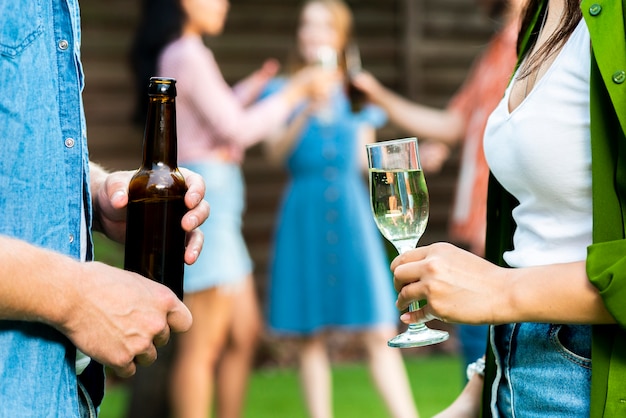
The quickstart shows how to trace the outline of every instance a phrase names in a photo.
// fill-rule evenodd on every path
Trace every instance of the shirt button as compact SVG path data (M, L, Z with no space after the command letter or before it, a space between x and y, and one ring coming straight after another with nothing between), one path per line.
M589 12L591 16L596 16L600 14L602 9L602 6L598 4L594 4L590 6Z
M621 71L617 71L613 74L612 79L616 84L620 84L624 83L625 80L626 82L626 72L623 70L619 70Z
M324 171L323 175L325 180L330 181L335 180L337 177L338 172L337 168L330 166L329 166L324 169Z
M67 50L69 46L69 44L67 40L62 40L58 42L58 47L62 50Z
M324 197L326 202L335 202L339 197L339 193L337 189L331 186L324 191Z
M74 236L75 235L71 234L69 236L69 242L72 243L74 242Z
M64 142L66 147L68 148L72 148L75 144L75 140L72 138L66 138Z
M334 245L338 243L338 234L333 231L327 231L326 236L326 240L327 244L332 245Z

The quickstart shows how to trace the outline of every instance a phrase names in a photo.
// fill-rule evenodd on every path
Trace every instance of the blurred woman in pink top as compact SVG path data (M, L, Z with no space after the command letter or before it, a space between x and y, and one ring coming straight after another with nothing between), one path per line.
M211 222L204 224L205 245L202 255L193 269L185 269L185 303L192 312L194 323L190 331L180 337L173 365L171 387L173 415L179 418L205 418L212 415L214 390L217 398L216 415L222 418L240 417L249 372L261 325L261 319L252 276L253 266L240 229L245 202L244 182L240 166L246 149L258 142L284 123L296 106L312 94L314 82L329 76L321 68L305 68L290 82L286 89L260 101L254 101L267 81L277 73L278 65L272 61L266 62L262 68L234 87L229 86L224 79L212 53L204 44L202 36L215 36L222 32L229 7L228 0L159 0L147 7L155 7L160 18L169 17L169 23L147 22L145 30L167 30L160 37L161 44L151 49L158 57L156 75L177 79L177 117L179 166L193 167L204 177L207 189L206 198L211 204ZM238 316L235 320L235 299Z

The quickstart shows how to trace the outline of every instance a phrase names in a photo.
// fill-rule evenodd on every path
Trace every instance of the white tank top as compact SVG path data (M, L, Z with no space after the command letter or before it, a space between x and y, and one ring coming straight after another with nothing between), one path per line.
M509 99L512 83L508 87L504 97L489 119L484 138L485 156L492 172L505 189L518 199L520 204L512 213L518 227L513 236L514 249L503 256L511 267L520 267L585 260L587 247L592 241L591 157L589 119L590 38L585 22L581 21L548 70L517 108L509 112Z

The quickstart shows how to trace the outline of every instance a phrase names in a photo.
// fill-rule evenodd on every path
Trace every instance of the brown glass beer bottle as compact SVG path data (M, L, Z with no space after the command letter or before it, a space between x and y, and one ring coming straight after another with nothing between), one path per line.
M182 218L186 211L184 196L187 189L184 178L177 166L177 144L175 98L176 94L175 79L152 77L149 83L149 100L147 118L143 141L143 162L129 183L124 268L166 285L182 300L183 288L185 233L181 225Z

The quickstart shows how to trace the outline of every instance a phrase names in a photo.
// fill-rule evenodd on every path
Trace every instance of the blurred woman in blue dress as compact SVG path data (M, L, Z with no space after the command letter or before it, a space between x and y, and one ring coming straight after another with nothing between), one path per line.
M347 78L345 51L351 40L352 14L344 2L337 0L310 0L303 5L297 35L297 57L292 64L292 71L317 62L336 72L336 83L317 90L325 93L298 109L268 143L268 154L271 160L283 164L291 178L284 192L276 228L268 294L268 323L271 331L278 335L297 337L301 380L309 415L313 418L328 418L332 416L331 368L326 345L330 329L354 333L354 343L365 347L374 382L389 410L389 416L396 418L414 418L418 416L400 351L387 347L386 341L397 333L397 313L394 303L395 296L383 241L373 221L364 174L367 164L364 144L375 141L375 129L385 123L387 117L380 108L368 105L354 112L346 92ZM289 79L285 77L274 79L268 86L266 94L276 93Z

